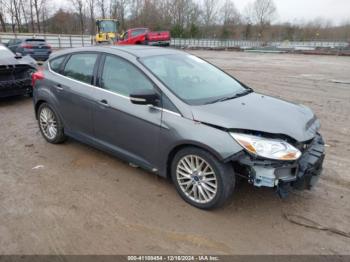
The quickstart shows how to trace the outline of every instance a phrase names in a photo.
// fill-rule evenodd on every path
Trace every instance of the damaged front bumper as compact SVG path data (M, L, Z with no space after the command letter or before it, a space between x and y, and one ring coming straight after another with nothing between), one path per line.
M303 145L303 149L302 156L296 161L291 162L273 161L254 158L246 154L245 154L238 159L238 165L235 165L235 169L236 173L248 179L248 182L257 187L265 187L276 188L278 193L282 197L286 196L290 188L301 190L310 189L316 184L321 174L325 153L324 142L321 135L317 134L315 138L309 143Z
M20 79L4 81L0 81L0 97L6 97L19 95L30 94L32 91L31 83L31 79L30 78L26 78L24 79Z
M0 65L0 97L16 96L17 95L32 94L31 79L31 74L36 70L31 65L23 64L16 65Z

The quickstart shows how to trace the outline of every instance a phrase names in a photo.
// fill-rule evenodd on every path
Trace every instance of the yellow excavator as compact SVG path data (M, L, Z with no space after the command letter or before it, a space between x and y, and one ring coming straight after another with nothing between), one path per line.
M105 44L114 43L118 37L118 33L119 21L114 19L97 19L96 21L97 33L95 38L95 42L98 44Z

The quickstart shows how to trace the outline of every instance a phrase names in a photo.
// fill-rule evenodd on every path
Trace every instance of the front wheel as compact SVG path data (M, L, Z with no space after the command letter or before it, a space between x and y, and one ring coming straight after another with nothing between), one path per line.
M210 153L201 149L193 147L189 147L181 150L174 157L171 168L171 176L178 192L185 201L198 208L205 209L212 209L222 206L231 195L233 193L235 184L235 177L233 169L230 164L221 163Z

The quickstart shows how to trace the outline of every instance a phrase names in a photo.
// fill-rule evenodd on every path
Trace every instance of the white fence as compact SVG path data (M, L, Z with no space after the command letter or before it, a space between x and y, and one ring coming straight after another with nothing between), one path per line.
M262 46L263 43L259 41L255 41L235 40L226 40L204 39L188 39L176 38L172 38L171 41L171 45L175 47L188 48L233 48L237 47L242 48L249 48L258 47Z
M269 45L274 47L281 48L291 48L295 49L304 47L317 48L341 48L348 47L350 43L339 41L303 41L305 42L297 41L284 41L282 42L273 42L269 43Z
M68 48L86 46L92 46L94 37L90 35L69 35L47 34L16 34L4 33L0 33L0 43L4 43L3 44L7 43L10 39L19 38L38 38L45 39L49 45L51 45L53 49Z
M262 47L263 45L275 48L298 49L300 50L305 49L314 49L319 47L328 48L341 48L348 47L350 43L338 41L313 41L295 42L291 41L273 42L264 43L260 41L230 40L200 39L194 39L172 38L171 41L171 46L178 48L241 48L241 49ZM76 35L42 34L24 34L0 33L0 43L7 43L10 39L30 37L31 38L43 38L55 49L77 47L86 46L90 46L94 44L94 36L88 35Z
M250 48L256 48L260 47L265 46L276 48L293 49L305 49L328 48L341 48L348 47L350 43L339 41L283 41L279 41L269 42L265 43L260 41L231 40L224 40L202 39L187 39L173 38L171 41L171 45L175 47L184 48L243 48L241 49Z

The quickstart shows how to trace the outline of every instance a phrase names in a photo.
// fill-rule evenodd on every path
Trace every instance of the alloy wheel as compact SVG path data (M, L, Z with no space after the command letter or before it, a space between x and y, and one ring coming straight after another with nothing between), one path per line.
M176 171L176 175L177 181L181 189L186 196L193 201L200 203L207 203L211 201L215 198L217 191L218 184L216 175L214 170L209 163L202 158L196 155L187 155L180 159L177 165Z
M55 138L57 134L58 129L57 128L57 121L55 116L53 112L50 108L46 107L45 107L41 110L39 118L40 126L40 127L43 133L47 138L51 140Z

